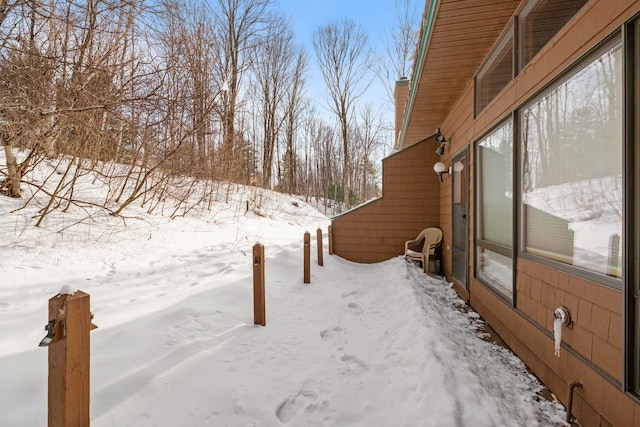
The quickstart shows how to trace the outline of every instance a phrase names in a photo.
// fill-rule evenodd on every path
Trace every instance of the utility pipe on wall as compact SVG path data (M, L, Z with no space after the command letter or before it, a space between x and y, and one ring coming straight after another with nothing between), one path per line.
M565 421L569 424L571 423L572 413L572 409L574 390L577 387L582 388L583 384L582 382L578 381L573 381L569 383L569 394L566 413L566 419Z

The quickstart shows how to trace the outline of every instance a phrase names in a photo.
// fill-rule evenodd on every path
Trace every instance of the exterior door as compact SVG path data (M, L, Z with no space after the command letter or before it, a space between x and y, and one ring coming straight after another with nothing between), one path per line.
M452 161L451 171L452 185L452 277L467 290L468 266L468 212L469 208L468 195L468 186L469 172L467 156L467 150L455 156Z

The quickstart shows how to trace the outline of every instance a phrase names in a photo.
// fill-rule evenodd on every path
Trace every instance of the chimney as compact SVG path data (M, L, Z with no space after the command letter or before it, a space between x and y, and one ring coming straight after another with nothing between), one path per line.
M398 140L400 132L402 128L403 123L406 104L408 99L409 89L409 81L406 77L402 77L396 81L394 93L395 111L395 147L398 148Z

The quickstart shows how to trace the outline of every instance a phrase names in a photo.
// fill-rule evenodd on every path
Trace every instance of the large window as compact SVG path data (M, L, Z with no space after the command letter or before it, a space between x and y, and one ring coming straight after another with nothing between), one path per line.
M520 111L520 126L522 142L522 200L523 248L525 252L579 267L586 270L617 278L621 278L623 193L622 171L623 127L623 64L620 40L607 45L585 63Z
M477 191L478 208L477 217L476 256L477 276L508 300L512 300L513 292L513 212L514 208L513 195L513 131L511 119L478 142L476 151L478 168Z

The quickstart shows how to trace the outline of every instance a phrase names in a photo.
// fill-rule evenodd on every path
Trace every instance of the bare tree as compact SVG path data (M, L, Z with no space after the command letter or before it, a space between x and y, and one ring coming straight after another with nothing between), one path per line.
M370 64L368 48L368 38L362 27L358 26L350 18L344 17L317 28L312 35L312 39L319 67L329 93L329 108L336 116L340 124L341 132L343 162L342 181L345 205L349 206L349 169L350 165L349 150L349 122L354 110L356 101L366 90L371 82L365 81Z
M378 76L386 91L389 103L393 106L394 102L394 97L395 81L403 77L408 77L411 72L412 62L412 55L416 48L416 33L418 29L418 20L419 14L414 0L395 0L396 22L393 28L385 30L384 47L384 52L378 55L376 67Z
M258 90L256 95L259 99L262 122L263 155L262 164L262 183L264 187L270 188L273 166L273 160L274 152L285 117L283 112L286 99L286 95L294 58L293 53L293 34L286 21L281 19L274 22L272 26L267 30L264 42L258 46L254 68L254 73Z
M135 57L132 51L132 31L135 20L142 10L140 1L89 1L84 4L53 0L48 2L24 2L11 10L12 32L6 34L0 54L0 125L8 166L7 176L2 183L3 190L10 196L21 197L19 184L30 164L46 155L51 158L62 155L69 159L61 180L52 191L45 189L45 184L33 185L51 197L41 212L41 221L51 209L59 206L63 199L67 207L74 199L74 182L89 168L93 168L99 160L112 160L123 144L132 142L123 136L126 128L129 132L136 126L126 118L132 110L129 98L137 96L131 89L135 79L130 70L136 70ZM14 151L17 147L28 153L20 164L15 161Z
M298 192L297 179L297 160L295 139L300 118L302 111L305 106L304 95L304 78L307 71L308 63L307 57L302 47L299 47L293 64L292 75L287 89L287 103L285 113L285 121L284 140L286 145L284 162L285 166L284 182L282 187L285 192L294 193Z
M359 154L360 164L358 168L352 168L353 172L359 174L360 187L359 188L360 196L365 200L376 195L372 185L376 175L376 171L372 161L372 157L375 151L383 146L383 134L385 131L385 124L380 112L376 113L371 104L367 104L358 111L358 121L354 131L357 136L356 153Z
M221 150L223 173L227 178L233 178L234 148L237 135L235 127L237 103L240 92L241 81L251 64L253 52L262 40L261 35L270 22L268 11L271 0L216 0L211 2L214 9L216 33L219 38L219 62L211 65L218 67L216 74L222 79L217 83L223 90L220 113L222 124L222 145Z
M122 215L127 206L136 202L149 211L168 209L170 216L184 214L199 205L210 203L219 186L208 179L221 177L249 183L257 174L258 145L251 134L269 137L262 151L264 185L274 180L270 175L277 165L279 188L292 193L303 188L309 196L343 198L338 183L349 171L348 129L343 132L341 151L336 130L321 120L315 110L306 111L304 88L307 58L302 48L294 45L290 28L268 12L273 0L216 0L205 4L196 0L161 0L150 4L141 0L88 0L82 3L65 0L0 0L0 135L8 165L0 170L0 190L5 194L41 204L36 226L55 210L99 208L113 215ZM355 101L367 87L358 85L364 47L354 52L351 47L367 40L363 33L345 21L338 39L345 44L336 89L335 111L347 119L353 117ZM99 199L79 193L77 183L88 177L102 181L108 189ZM37 181L26 178L28 170L43 159L56 166L51 175ZM243 78L253 75L261 96L244 96ZM342 188L348 198L348 181ZM303 117L313 124L308 130Z
M217 134L214 128L214 117L222 89L216 84L220 78L210 66L219 61L217 46L219 41L213 27L213 20L209 10L200 1L164 0L165 24L159 36L162 43L161 51L165 61L167 80L163 90L171 101L171 111L173 119L185 130L192 132L192 138L185 142L185 159L174 158L174 167L185 167L184 172L203 178L210 178L214 176L215 165L214 160L214 139Z

